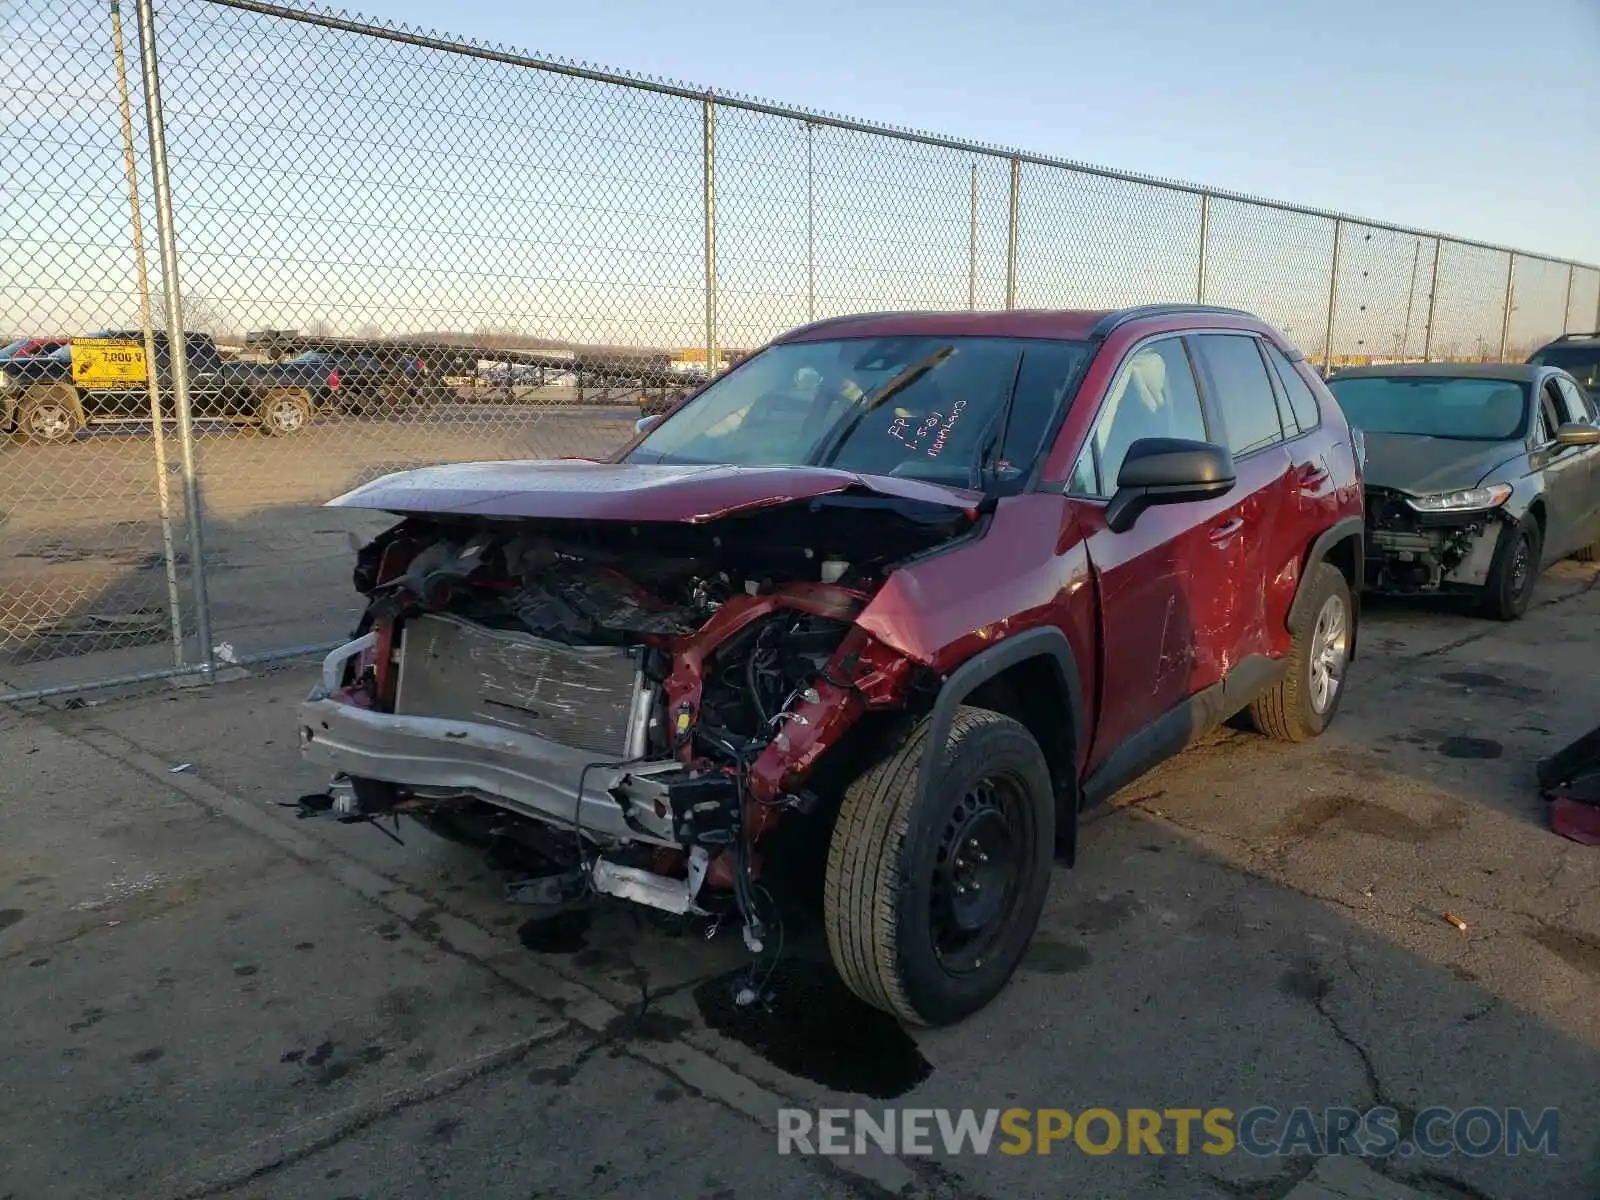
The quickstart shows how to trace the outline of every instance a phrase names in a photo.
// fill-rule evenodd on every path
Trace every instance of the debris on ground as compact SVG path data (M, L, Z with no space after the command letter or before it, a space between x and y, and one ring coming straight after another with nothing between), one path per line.
M1443 915L1443 919L1460 931L1467 931L1467 923L1459 917L1454 914L1446 911Z
M1596 727L1538 764L1538 777L1541 793L1551 806L1551 827L1557 834L1584 845L1600 845L1600 727Z

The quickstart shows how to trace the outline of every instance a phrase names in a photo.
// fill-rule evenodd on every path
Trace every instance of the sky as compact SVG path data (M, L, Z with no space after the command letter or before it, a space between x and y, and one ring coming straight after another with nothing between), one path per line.
M1591 263L1600 263L1600 0L1106 0L1096 3L1055 0L818 0L802 5L725 0L589 0L582 4L528 4L520 0L475 0L443 10L432 0L359 0L364 16L428 27L447 19L447 32L854 116L1370 217Z
M158 48L186 316L217 332L313 327L338 334L461 331L627 346L704 345L709 304L718 345L745 348L815 316L887 308L1001 308L1011 282L1018 307L1098 307L1197 298L1256 311L1315 356L1320 346L1340 355L1516 355L1600 318L1600 271L1446 241L1436 260L1432 240L1350 222L1327 219L1253 205L1027 163L1018 171L1015 273L1009 271L1010 160L719 105L716 128L716 297L705 289L702 115L699 101L352 34L197 0L160 0ZM1038 0L972 6L759 8L668 0L529 6L481 0L449 10L441 33L930 132L1168 178L1600 264L1600 0L1523 0L1513 24L1474 1L1388 0L1393 13L1361 0L1321 13L1295 0L1124 0L1067 16ZM138 315L131 218L105 0L13 0L0 31L0 332L128 327ZM367 20L425 27L440 11L418 0L368 0ZM133 113L147 247L156 246L141 105ZM1330 314L1329 268L1340 266Z

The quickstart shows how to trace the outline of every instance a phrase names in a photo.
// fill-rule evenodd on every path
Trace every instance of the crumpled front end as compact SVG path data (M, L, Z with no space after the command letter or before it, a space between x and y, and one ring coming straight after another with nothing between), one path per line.
M1366 584L1373 591L1403 594L1447 590L1457 587L1481 587L1488 579L1501 530L1511 521L1502 509L1494 508L1462 512L1422 512L1409 503L1406 492L1370 486L1366 492Z
M328 794L304 802L351 822L407 813L447 836L485 847L513 873L512 898L558 906L593 890L677 913L737 909L757 944L763 928L756 893L764 841L790 813L809 814L840 772L852 772L850 741L859 726L914 705L924 668L854 623L897 562L973 533L974 516L956 507L854 497L779 506L695 525L412 516L362 550L355 584L370 599L360 636L330 655L298 718L303 754L335 773Z

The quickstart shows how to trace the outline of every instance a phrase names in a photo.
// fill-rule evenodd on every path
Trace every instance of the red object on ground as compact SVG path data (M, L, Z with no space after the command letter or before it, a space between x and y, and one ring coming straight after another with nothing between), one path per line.
M1552 797L1551 812L1551 825L1553 830L1562 836L1585 845L1600 846L1600 807L1563 792L1558 792Z

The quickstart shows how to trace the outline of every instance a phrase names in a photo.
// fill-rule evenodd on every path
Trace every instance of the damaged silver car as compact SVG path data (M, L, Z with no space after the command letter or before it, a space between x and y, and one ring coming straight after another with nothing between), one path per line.
M1370 590L1393 593L1464 592L1476 595L1486 615L1509 621L1525 613L1540 571L1567 556L1590 558L1600 555L1600 424L1593 401L1566 372L1542 365L1425 363L1346 370L1328 384L1353 427L1365 434L1367 519L1365 580Z

